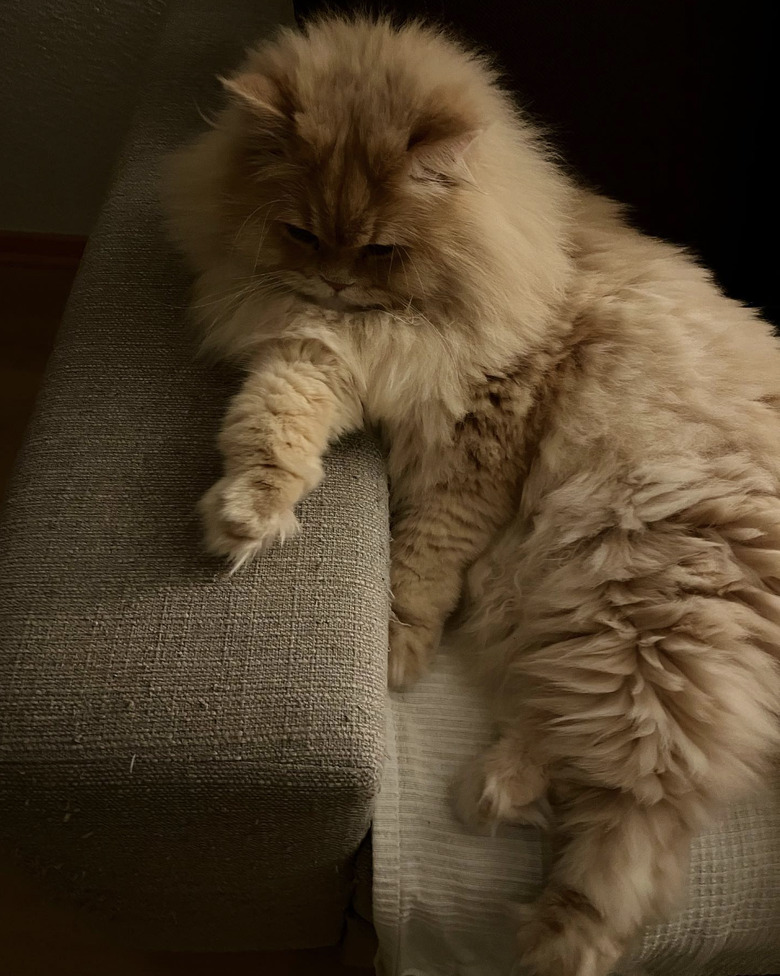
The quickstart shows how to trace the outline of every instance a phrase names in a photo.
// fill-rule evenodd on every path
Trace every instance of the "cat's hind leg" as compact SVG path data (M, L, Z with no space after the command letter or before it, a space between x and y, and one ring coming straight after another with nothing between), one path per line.
M521 909L525 915L517 936L521 962L536 976L607 976L647 920L664 915L674 906L685 886L691 833L679 812L669 803L642 804L621 791L601 789L577 790L570 802L556 809L556 821L562 846L548 884L537 902Z

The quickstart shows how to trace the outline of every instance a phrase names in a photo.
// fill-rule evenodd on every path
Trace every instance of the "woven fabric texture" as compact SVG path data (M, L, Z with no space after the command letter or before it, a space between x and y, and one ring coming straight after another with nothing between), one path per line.
M230 578L222 565L201 553L195 501L218 474L214 434L237 376L194 359L196 342L185 324L187 274L164 240L156 198L160 156L203 126L199 114L219 100L212 75L235 65L245 45L292 16L286 1L173 2L116 180L84 261L7 502L0 533L0 842L70 897L108 918L148 948L230 950L325 944L338 940L352 883L352 861L368 829L383 760L388 581L387 490L382 458L371 440L357 435L332 450L322 486L300 508L303 533Z
M372 833L374 868L373 918L380 940L379 976L522 976L515 962L512 902L532 901L541 889L550 854L543 835L532 829L501 827L495 837L476 836L456 822L449 807L449 785L457 770L491 741L492 731L485 705L465 679L456 659L441 651L434 672L409 694L394 696L388 716L388 757ZM780 776L769 781L766 793L732 810L718 825L697 840L693 852L687 903L671 921L648 930L640 950L617 970L620 976L727 976L780 973Z

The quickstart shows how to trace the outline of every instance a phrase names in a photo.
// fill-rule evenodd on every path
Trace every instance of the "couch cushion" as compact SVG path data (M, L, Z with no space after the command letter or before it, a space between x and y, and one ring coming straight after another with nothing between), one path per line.
M194 503L218 473L214 433L237 376L194 359L195 340L184 323L188 276L162 236L156 186L159 157L203 125L198 115L218 98L211 76L235 64L245 45L292 15L288 2L177 0L172 7L117 179L85 257L5 510L0 537L0 839L72 898L112 918L145 947L229 950L324 944L338 939L351 884L351 860L367 830L383 758L388 546L386 483L381 456L370 439L356 435L331 452L324 484L301 507L301 537L273 549L234 576L202 553Z
M373 919L380 941L378 972L383 976L500 976L517 973L513 904L537 898L551 863L550 839L535 829L502 825L492 837L479 836L455 821L448 788L459 769L492 741L494 731L489 709L462 669L453 651L443 647L433 670L409 693L393 697L388 716L388 756L372 834L374 868ZM616 969L620 976L734 976L739 973L780 973L780 774L769 778L765 793L737 806L694 843L687 902L669 922L650 927L635 954Z

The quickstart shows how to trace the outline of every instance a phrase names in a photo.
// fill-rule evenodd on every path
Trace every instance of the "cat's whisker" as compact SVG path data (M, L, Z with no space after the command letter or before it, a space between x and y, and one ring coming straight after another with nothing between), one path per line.
M427 300L427 295L420 272L418 268L416 263L412 261L411 265L417 277L420 289L420 293L423 300ZM401 259L403 262L403 257Z
M258 243L255 255L253 270L256 270L261 250L265 242L266 234L266 229L269 217L269 213L266 213L263 223L258 236ZM276 203L281 202L278 200L273 202Z
M457 358L450 342L442 330L432 322L430 318L417 310L415 317L424 322L436 335L441 343L443 350L449 357L453 365L457 365Z
M259 205L253 210L249 214L244 220L236 233L231 246L231 250L236 247L241 236L248 223L262 210L268 210L282 201L281 197L273 200L264 202ZM264 228L268 218L266 214L266 216L263 226Z
M408 273L406 268L406 264L401 257L401 267L404 274L405 283L406 287L406 291L409 297L408 299L407 310L412 307L414 298L409 283Z
M215 119L207 116L202 110L197 102L198 101L193 100L193 104L198 115L206 124L209 128L214 129L217 127L217 123Z
M263 208L264 204L260 204L246 216L236 232L231 245L231 249L235 248L245 228L255 215L258 212Z
M456 357L452 349L451 344L441 330L432 322L430 318L421 312L418 308L414 308L414 319L425 323L436 335L441 343L443 350L449 357L452 363L456 364ZM413 308L413 298L410 297L406 312ZM401 256L402 268L406 276L406 263ZM421 291L423 290L422 281L420 278ZM417 272L419 280L419 272Z
M235 303L240 301L248 292L248 286L237 292L230 292L214 297L207 296L191 303L190 307L197 309L209 308L215 306Z
M229 304L239 302L265 284L271 285L286 278L286 273L281 271L275 271L257 275L249 275L232 279L236 284L244 282L240 288L234 288L219 295L206 296L195 302L191 303L191 307L202 308L223 303Z

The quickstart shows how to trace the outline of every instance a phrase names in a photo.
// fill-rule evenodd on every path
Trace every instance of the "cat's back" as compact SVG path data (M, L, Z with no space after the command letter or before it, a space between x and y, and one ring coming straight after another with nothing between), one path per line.
M640 468L653 459L684 460L690 458L709 459L742 454L768 473L780 489L780 341L757 313L724 296L708 272L677 247L641 234L625 221L617 204L592 194L584 194L572 235L575 272L565 313L571 325L555 370L549 375L546 402L548 406L540 446L540 485L548 488L597 463L606 475Z
M600 388L617 404L629 409L630 403L693 418L705 404L713 422L733 420L735 411L753 404L780 406L780 341L759 314L724 295L710 273L680 248L638 232L624 219L619 206L606 199L590 193L583 195L573 234L576 273L568 310L573 325L568 344L592 391Z

